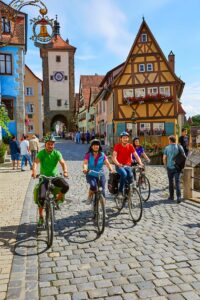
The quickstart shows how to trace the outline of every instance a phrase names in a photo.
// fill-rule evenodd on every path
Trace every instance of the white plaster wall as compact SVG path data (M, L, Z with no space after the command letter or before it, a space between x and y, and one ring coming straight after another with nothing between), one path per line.
M49 71L49 76L53 75L54 73L59 71L64 72L64 75L68 77L68 79L61 82L56 81L49 78L49 95L50 99L49 100L50 106L50 110L64 111L68 111L69 109L69 56L67 52L58 51L54 52L49 51L48 55ZM57 106L57 99L62 99L62 106ZM56 62L56 58L57 54L61 56L61 62ZM64 105L64 104L67 100L68 106Z

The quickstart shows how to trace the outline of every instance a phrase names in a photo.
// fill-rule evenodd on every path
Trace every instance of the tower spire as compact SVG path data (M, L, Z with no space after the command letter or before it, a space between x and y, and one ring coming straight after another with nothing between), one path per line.
M56 20L54 22L54 36L60 35L60 25L58 21L58 17L56 14Z

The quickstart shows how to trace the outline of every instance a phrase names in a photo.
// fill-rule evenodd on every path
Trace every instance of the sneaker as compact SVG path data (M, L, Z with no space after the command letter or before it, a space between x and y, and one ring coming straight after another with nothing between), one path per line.
M88 197L86 201L85 202L86 205L90 205L92 202L92 197Z
M118 201L119 200L123 200L124 197L123 196L122 192L119 192L117 196Z
M174 201L174 197L168 197L167 200L172 201Z
M181 203L181 197L177 197L177 203Z
M26 171L23 169L21 169L21 171Z
M37 222L38 227L40 227L44 225L44 218L43 217L39 217L38 224Z

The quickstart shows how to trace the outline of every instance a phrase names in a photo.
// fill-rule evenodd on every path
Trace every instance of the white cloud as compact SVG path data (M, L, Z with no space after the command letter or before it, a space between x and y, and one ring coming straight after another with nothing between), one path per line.
M191 116L195 115L200 114L200 82L193 82L195 83L191 83L185 86L181 102L182 100L183 107L187 114L187 116Z

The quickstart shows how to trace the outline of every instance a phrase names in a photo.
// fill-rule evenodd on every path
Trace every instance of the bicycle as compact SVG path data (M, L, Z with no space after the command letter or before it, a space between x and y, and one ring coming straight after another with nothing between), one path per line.
M136 185L139 189L139 191L141 195L142 200L145 202L149 199L151 191L150 183L149 180L145 174L145 168L143 168L139 166L136 164L137 165L133 165L133 173L135 174L136 178ZM136 175L139 174L139 176Z
M124 188L123 197L120 201L116 194L115 200L117 208L120 211L124 208L127 202L128 202L129 213L134 223L135 223L139 222L142 216L143 209L141 196L140 194L134 185L134 183L127 183Z
M97 186L97 190L94 193L93 200L92 198L93 203L94 221L95 222L98 229L98 231L99 235L103 234L103 233L105 229L105 217L106 213L105 208L105 199L102 192L103 190L101 186L100 185L100 179L103 173L102 171L99 172L91 170L86 174L94 173L98 174Z
M51 247L53 243L54 233L55 212L55 209L58 209L58 205L57 205L54 191L55 187L53 183L52 182L53 179L59 178L61 177L48 177L44 175L37 175L36 178L43 179L44 179L47 181L47 185L46 196L44 202L45 219L44 228L47 232L47 244L49 248Z

